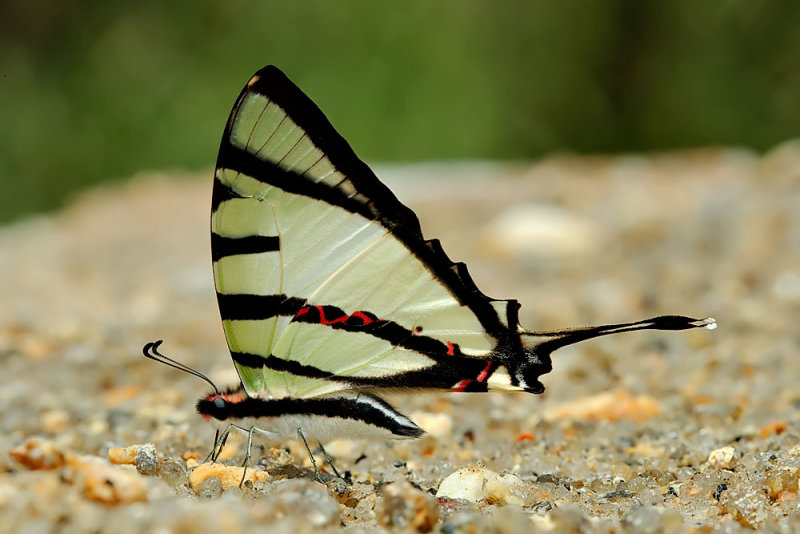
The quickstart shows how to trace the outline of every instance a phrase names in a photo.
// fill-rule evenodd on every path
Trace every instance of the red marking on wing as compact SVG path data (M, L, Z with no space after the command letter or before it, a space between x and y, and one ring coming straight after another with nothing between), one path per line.
M332 318L326 318L324 307L320 305L316 305L312 307L319 313L319 324L330 326L334 324L347 322L350 318L356 318L361 320L362 324L356 326L364 326L377 321L372 318L364 312L360 311L356 311L349 315L344 313L338 317ZM312 306L306 306L297 311L294 317L297 318L309 312Z
M459 392L463 392L472 381L468 379L464 379L457 383L452 389L455 391Z
M349 317L356 317L362 320L364 325L370 324L370 323L374 322L374 320L362 312L360 311L356 311Z
M451 356L455 355L455 348L454 344L448 341L447 344L448 348L447 353L447 355L451 355Z
M492 361L487 361L486 364L485 368L481 371L477 377L477 381L482 382L486 379L487 376L491 366Z

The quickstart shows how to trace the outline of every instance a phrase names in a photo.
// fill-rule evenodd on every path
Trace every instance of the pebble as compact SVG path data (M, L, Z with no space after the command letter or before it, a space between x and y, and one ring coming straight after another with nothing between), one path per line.
M58 446L54 442L34 437L29 439L23 444L9 450L9 456L17 462L29 469L34 470L46 470L55 469L65 464L65 452Z
M61 409L55 409L43 413L41 417L41 425L43 430L55 435L65 432L69 428L70 420L69 413Z
M318 483L307 480L294 479L278 481L272 484L266 489L268 493L264 506L272 516L291 516L302 517L315 527L319 528L336 526L340 525L339 506L336 500L329 495L326 487Z
M136 463L136 455L138 450L141 445L133 445L126 447L118 447L110 448L108 454L108 458L111 463L119 465L124 465L128 464L133 465Z
M776 500L782 497L789 498L789 494L797 494L799 489L798 484L798 469L790 467L780 467L782 468L771 469L766 472L765 480L764 484L768 495L770 499Z
M387 485L382 489L380 498L375 508L375 516L379 524L385 527L398 528L409 528L418 532L431 532L439 519L439 509L435 499L431 495L416 488L406 481L397 481Z
M549 420L570 419L587 419L591 420L600 419L611 421L617 421L621 419L629 419L633 421L641 422L661 414L663 410L657 400L647 395L634 395L625 389L613 392L605 392L575 400L547 410L544 414L544 418Z
M410 418L421 428L427 433L436 438L446 438L452 435L453 427L452 417L445 413L437 413L422 411L415 411L410 414Z
M147 501L147 489L143 478L134 470L125 466L117 466L107 463L97 457L71 455L68 463L69 471L67 479L82 490L89 499L106 504L113 505Z
M215 476L208 476L197 484L192 486L198 496L207 499L213 499L221 496L223 491L223 486L221 480Z
M139 473L148 476L157 476L159 471L159 461L157 457L155 445L150 443L140 446L136 452L135 461L136 468Z
M176 486L188 483L188 474L184 463L175 459L166 459L161 463L159 471L161 478L171 486Z
M751 529L757 529L761 527L768 518L771 504L763 491L754 491L746 486L730 488L721 494L720 499L723 509L742 525Z
M736 458L734 447L722 447L711 452L708 457L708 463L713 467L720 469L731 469L735 462Z
M337 439L325 444L325 448L329 455L336 461L354 462L364 451L365 442L361 440ZM287 453L281 449L285 455ZM293 460L290 457L289 461Z
M264 471L258 470L251 466L246 469L240 466L229 466L224 464L207 462L199 465L192 470L189 476L189 481L190 487L196 491L205 480L209 478L214 478L219 479L222 489L239 488L243 475L245 482L249 481L252 483L260 482L262 483L270 480L270 476Z
M766 439L772 435L776 434L780 434L784 432L788 427L787 423L781 420L777 420L769 423L761 428L759 432L759 437L762 439Z
M521 204L509 208L489 223L479 236L480 242L493 257L509 258L542 257L553 257L560 258L585 254L600 246L602 239L597 226L578 214L560 206L539 204Z
M624 531L642 533L657 533L682 532L684 529L682 516L678 511L671 509L667 509L646 505L633 510L623 518Z
M512 474L502 475L479 465L473 465L460 469L446 477L441 483L436 494L437 497L447 497L453 499L461 499L473 502L485 501L496 504L509 504L521 507L525 502L523 495L525 491L524 484L520 478Z

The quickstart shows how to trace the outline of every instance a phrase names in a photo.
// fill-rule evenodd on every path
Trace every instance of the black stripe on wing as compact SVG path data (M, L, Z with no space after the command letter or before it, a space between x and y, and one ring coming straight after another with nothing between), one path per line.
M540 393L545 389L537 379L541 374L545 374L551 370L549 362L515 360L509 362L497 360L484 360L462 356L450 356L440 359L432 366L423 369L394 373L390 375L370 377L337 375L314 366L272 356L265 358L261 355L233 352L232 357L236 364L257 369L266 368L278 372L285 372L302 377L330 381L345 384L352 388L432 389L447 389L470 392L484 392L488 390L488 380L501 365L507 368L512 385L518 386L531 393Z
M305 304L305 299L280 295L223 294L217 292L218 303L222 320L254 320L265 319L277 316L295 315Z
M213 182L212 195L212 202L211 211L212 215L216 212L220 204L228 200L239 198L245 198L236 193L228 186L222 183L219 179L215 178ZM224 137L223 144L225 141Z
M293 171L282 168L271 162L260 158L244 149L228 144L225 148L220 150L216 167L232 170L253 178L260 182L274 186L288 192L320 200L339 207L353 213L357 213L370 220L380 219L380 212L371 206L369 202L359 201L358 197L350 197L342 190L323 183L314 182ZM223 184L218 182L220 187L227 187Z
M366 377L340 376L311 365L303 364L293 360L286 360L271 355L265 359L263 356L244 353L234 352L232 356L234 362L241 365L258 369L265 367L273 371L286 372L299 376L348 384L353 387L402 388L428 388L449 389L461 379L468 376L477 376L486 364L484 361L467 357L451 357L451 362L440 362L425 369L396 373L388 376Z
M279 237L275 236L265 236L255 235L237 238L224 237L213 233L211 235L211 244L212 260L216 261L224 257L242 254L249 254L278 251L280 243Z

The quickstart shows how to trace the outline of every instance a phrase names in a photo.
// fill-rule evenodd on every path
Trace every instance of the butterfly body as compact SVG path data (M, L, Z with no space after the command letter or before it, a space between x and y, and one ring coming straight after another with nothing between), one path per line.
M240 388L221 394L213 393L197 402L197 410L210 422L217 422L221 425L232 424L243 432L253 428L262 440L277 443L296 438L298 428L302 429L307 437L323 443L338 438L412 438L420 436L423 432L414 422L396 411L382 399L362 392L346 392L306 399L283 398L273 399L250 397Z

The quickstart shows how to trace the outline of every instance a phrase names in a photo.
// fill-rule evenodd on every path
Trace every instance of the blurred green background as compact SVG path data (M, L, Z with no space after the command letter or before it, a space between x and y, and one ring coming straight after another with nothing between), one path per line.
M144 169L209 169L213 166L222 129L233 101L251 73L267 63L277 64L316 101L361 156L370 162L442 159L530 159L559 150L583 153L664 150L713 145L738 145L764 150L800 131L800 4L794 1L587 0L543 1L301 1L194 0L115 2L104 0L5 0L0 13L0 222L60 205L71 192L104 180L124 178Z

